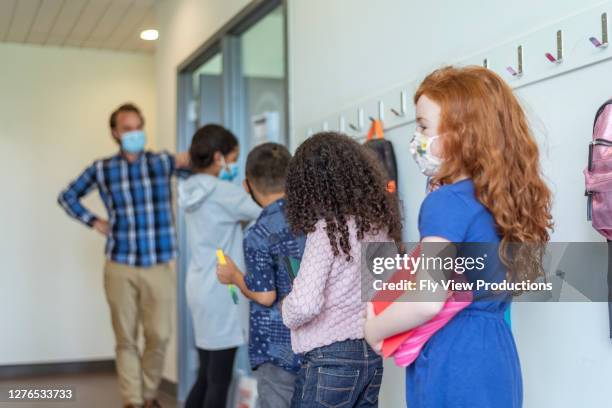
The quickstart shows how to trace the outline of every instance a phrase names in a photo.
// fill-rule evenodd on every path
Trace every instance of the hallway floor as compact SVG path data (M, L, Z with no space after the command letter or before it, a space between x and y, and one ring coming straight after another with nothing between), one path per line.
M36 377L26 377L15 380L0 380L0 388L3 400L6 400L6 392L9 388L46 389L56 386L71 387L75 390L77 400L65 402L0 402L0 408L36 408L40 407L65 408L122 408L122 402L120 398L116 376L111 373L96 373L92 374L69 375ZM173 397L162 393L159 398L163 408L178 408L179 406Z

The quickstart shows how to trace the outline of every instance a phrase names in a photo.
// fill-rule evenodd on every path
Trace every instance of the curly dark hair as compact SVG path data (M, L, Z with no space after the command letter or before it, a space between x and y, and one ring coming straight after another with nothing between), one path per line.
M386 191L386 179L384 170L375 158L372 152L344 134L333 132L322 132L312 136L299 146L289 165L286 183L287 206L286 210L288 222L294 232L306 234L315 231L315 224L322 219L326 221L326 231L335 256L339 255L341 250L346 256L347 261L351 261L348 222L349 218L353 217L357 230L357 238L361 240L366 233L387 232L392 239L399 243L401 239L401 226L397 196Z

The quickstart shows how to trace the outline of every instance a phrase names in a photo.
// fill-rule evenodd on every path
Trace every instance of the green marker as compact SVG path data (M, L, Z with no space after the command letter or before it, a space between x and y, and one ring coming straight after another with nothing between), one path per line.
M228 289L232 298L233 302L233 303L237 305L239 300L237 290L234 284L228 284ZM227 263L223 252L221 249L217 249L216 253L218 261L219 264L223 265L227 265Z

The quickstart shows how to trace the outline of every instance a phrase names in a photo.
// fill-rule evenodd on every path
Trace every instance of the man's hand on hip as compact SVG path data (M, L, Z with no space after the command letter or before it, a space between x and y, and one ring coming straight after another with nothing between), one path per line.
M174 157L175 159L175 164L176 168L181 169L187 169L191 166L189 153L187 152L182 152L180 153L176 153Z
M93 228L100 233L105 236L108 236L109 232L109 226L107 221L105 220L97 219L93 224Z

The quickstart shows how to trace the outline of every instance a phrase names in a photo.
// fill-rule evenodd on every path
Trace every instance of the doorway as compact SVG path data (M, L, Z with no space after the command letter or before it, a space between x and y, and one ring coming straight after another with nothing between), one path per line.
M271 0L249 5L206 42L178 68L177 150L182 152L188 149L192 136L199 127L212 123L221 124L231 130L238 137L241 152L239 160L240 174L236 182L243 180L246 155L256 145L267 141L288 144L288 112L286 28L286 0ZM177 226L179 253L177 264L178 280L178 399L184 401L196 377L197 367L197 354L195 350L192 320L186 301L185 290L186 274L190 256L186 244L184 215L179 208L177 215ZM236 358L235 377L250 374L246 347L241 347ZM228 400L231 405L233 399L231 393Z

